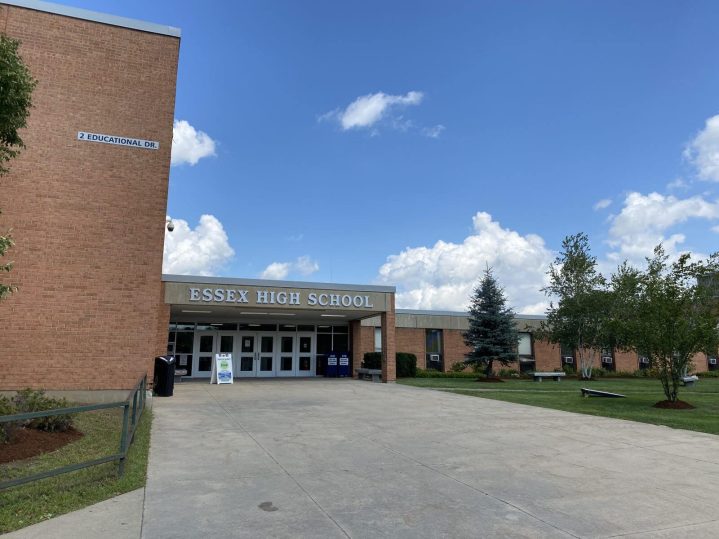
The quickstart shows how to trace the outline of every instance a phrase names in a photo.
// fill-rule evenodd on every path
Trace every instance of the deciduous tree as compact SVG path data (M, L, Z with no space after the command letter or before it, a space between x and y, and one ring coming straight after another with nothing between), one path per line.
M626 264L622 265L611 280L615 298L615 311L622 314L616 317L617 332L622 334L627 347L646 355L650 361L651 368L660 380L667 400L671 402L677 402L682 378L692 366L692 359L697 353L702 352L713 355L719 346L719 336L716 298L713 284L719 272L719 252L705 260L692 262L690 254L684 254L671 264L661 244L655 248L653 257L649 259L646 270L640 270Z
M564 239L562 245L563 250L550 267L548 272L550 283L543 291L553 300L547 312L547 320L543 322L537 336L553 343L574 349L582 378L590 379L595 360L602 348L610 348L615 344L611 331L611 295L608 290L605 278L598 272L596 259L591 253L588 236L582 232Z
M31 96L36 83L27 67L18 53L19 42L4 35L0 34L0 177L8 172L7 164L9 160L15 157L24 146L19 130L25 127L32 103ZM14 244L10 230L4 232L0 231L0 257L4 257L8 251ZM15 290L14 286L0 282L0 300ZM8 273L12 268L12 262L0 263L0 273Z

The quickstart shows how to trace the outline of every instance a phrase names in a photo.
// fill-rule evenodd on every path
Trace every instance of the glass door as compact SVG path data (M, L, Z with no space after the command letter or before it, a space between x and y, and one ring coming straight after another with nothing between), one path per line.
M211 369L214 356L217 338L217 332L210 332L204 331L195 333L193 357L198 359L192 362L192 376L198 378L209 378L211 375Z
M296 334L281 334L278 336L279 342L279 359L277 367L277 376L283 377L286 376L294 376L296 371L296 359L295 350Z
M257 369L258 365L257 354L258 350L257 343L257 336L253 333L239 333L239 352L236 358L235 356L233 368L235 377L253 377L257 376Z
M314 376L315 370L316 355L315 352L315 333L297 333L297 363L296 376Z
M258 334L257 336L259 347L258 355L257 377L270 377L275 376L276 363L275 358L276 348L275 341L277 336L273 333L269 334Z

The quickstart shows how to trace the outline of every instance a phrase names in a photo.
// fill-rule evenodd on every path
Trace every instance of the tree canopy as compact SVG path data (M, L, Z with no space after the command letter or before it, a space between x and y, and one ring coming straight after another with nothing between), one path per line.
M614 344L610 328L610 316L612 300L605 278L598 272L596 258L591 253L588 236L582 232L565 238L562 244L562 251L551 266L548 272L550 283L543 291L553 300L547 312L547 320L542 324L538 336L556 344L574 349L583 378L591 378L595 358L602 348L610 347Z
M0 176L5 175L9 170L7 166L8 161L16 156L25 145L18 131L25 127L32 103L31 96L36 83L27 67L18 53L19 42L6 36L0 34ZM10 231L0 233L0 257L3 257L14 244ZM0 300L15 290L15 286L0 283ZM0 263L0 273L8 273L12 268L12 262Z

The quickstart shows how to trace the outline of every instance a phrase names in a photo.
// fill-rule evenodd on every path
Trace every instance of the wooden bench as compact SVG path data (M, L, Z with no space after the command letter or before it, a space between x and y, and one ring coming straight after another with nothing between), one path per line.
M699 381L699 380L698 376L694 375L690 375L692 376L686 376L682 377L682 381L683 385L689 387L694 385L695 383Z
M587 397L594 396L598 397L619 398L626 398L626 396L622 394L614 393L586 388L581 388L581 392L583 397Z
M552 378L558 382L567 374L563 372L533 372L534 381L541 382L543 378Z
M358 374L358 378L364 380L370 380L373 382L381 382L381 376L382 372L381 369L375 369L359 368L354 370Z

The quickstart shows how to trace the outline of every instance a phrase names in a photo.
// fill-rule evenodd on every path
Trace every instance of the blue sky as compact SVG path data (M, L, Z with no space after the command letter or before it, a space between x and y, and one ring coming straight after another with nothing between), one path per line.
M168 214L179 224L165 248L169 271L248 277L398 285L398 306L416 308L461 309L486 263L493 266L517 310L540 313L546 301L538 290L564 235L586 231L604 268L610 269L625 257L638 263L657 241L666 241L671 252L711 253L719 243L719 81L719 57L716 46L719 6L716 1L358 2L315 1L169 2L77 0L66 4L182 28L176 107L176 163L171 169Z

